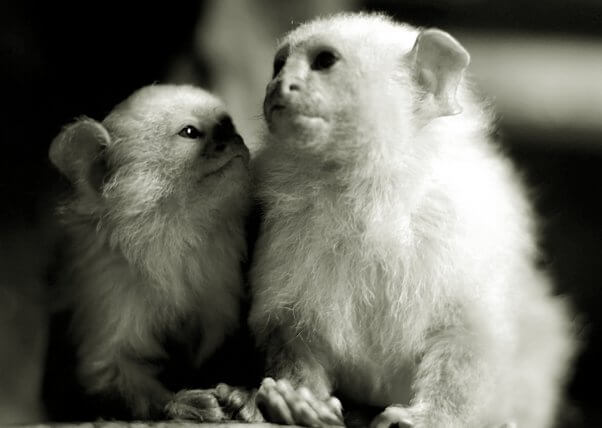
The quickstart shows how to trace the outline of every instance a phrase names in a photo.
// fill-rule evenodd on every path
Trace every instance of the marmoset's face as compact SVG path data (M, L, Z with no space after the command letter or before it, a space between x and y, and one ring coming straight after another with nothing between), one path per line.
M208 187L214 194L217 186L227 193L226 187L235 187L248 180L249 152L221 103L211 95L199 89L182 91L166 90L160 87L147 87L120 105L104 122L116 140L107 151L110 169L120 178L130 182L133 176L140 176L139 182L153 185L153 180L159 185L172 187L173 193L199 192Z
M355 101L361 92L359 84L363 78L358 72L359 65L357 57L350 51L348 44L331 36L317 34L307 39L299 41L288 40L284 42L275 55L273 77L267 87L264 105L264 114L271 132L277 135L301 137L305 136L309 139L327 139L341 125L357 114Z
M276 140L296 147L322 153L327 152L329 157L342 161L364 155L369 152L382 149L377 142L386 141L391 134L402 136L406 120L404 115L410 102L409 90L406 80L402 79L404 50L394 46L383 48L381 40L369 36L366 31L353 29L345 30L329 29L327 23L320 26L301 30L301 34L293 33L286 38L275 55L273 76L267 87L264 105L264 114L270 131Z
M201 182L208 180L216 180L227 177L231 170L239 169L248 165L249 153L241 137L237 132L230 116L223 111L215 110L209 115L192 115L175 123L181 123L172 128L171 135L166 135L166 143L171 146L171 155L176 159L181 160L182 164L191 164L193 174L198 173L197 180Z

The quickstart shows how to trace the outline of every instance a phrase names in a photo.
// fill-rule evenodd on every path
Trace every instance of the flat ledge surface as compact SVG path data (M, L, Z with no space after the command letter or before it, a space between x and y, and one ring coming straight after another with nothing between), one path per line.
M241 428L245 427L250 428L277 428L282 426L280 425L265 423L261 423L247 424L235 422L215 423L202 423L182 421L141 422L99 421L94 422L72 423L48 423L28 425L14 425L15 427L38 428L147 428L190 428L194 427L211 428L227 428L232 427Z

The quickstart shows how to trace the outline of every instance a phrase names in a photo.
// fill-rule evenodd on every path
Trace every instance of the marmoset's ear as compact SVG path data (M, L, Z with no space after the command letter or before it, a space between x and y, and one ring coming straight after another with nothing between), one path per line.
M103 178L107 171L104 155L104 149L110 140L110 135L103 125L95 120L84 117L71 124L67 125L51 143L49 151L49 158L62 174L66 176L78 191L84 193L98 193L101 188Z
M415 82L426 95L423 101L422 110L431 117L445 116L459 114L462 110L456 99L456 93L461 79L470 59L468 52L454 38L444 31L433 29L428 29L420 32L412 49L409 56Z

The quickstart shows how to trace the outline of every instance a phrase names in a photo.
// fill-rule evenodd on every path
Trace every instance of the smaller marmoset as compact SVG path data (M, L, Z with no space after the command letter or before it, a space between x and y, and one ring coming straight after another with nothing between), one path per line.
M246 257L245 222L250 206L249 154L222 102L206 91L191 86L153 85L138 90L114 108L102 122L83 117L64 128L51 144L49 154L51 161L72 184L71 196L59 207L60 218L65 228L69 243L62 270L58 277L61 292L67 299L72 315L71 329L77 350L77 375L85 392L123 405L126 417L142 419L170 417L189 417L203 420L224 418L217 408L207 410L208 398L201 390L185 390L175 395L159 378L162 360L167 360L174 343L180 344L191 367L198 369L239 326L239 307L243 292L242 263ZM223 385L218 393L228 393Z
M509 161L490 139L491 114L471 92L463 76L470 60L467 52L451 35L436 29L417 29L379 14L342 14L305 23L284 37L275 56L273 77L267 88L263 111L269 128L265 146L255 160L257 196L264 213L251 271L252 305L249 324L267 355L268 377L257 395L272 420L314 426L340 422L340 408L333 394L355 404L375 407L379 413L370 424L376 428L394 426L480 428L516 425L521 428L548 428L555 422L574 349L570 313L563 299L554 296L546 273L538 267L534 216L521 182Z

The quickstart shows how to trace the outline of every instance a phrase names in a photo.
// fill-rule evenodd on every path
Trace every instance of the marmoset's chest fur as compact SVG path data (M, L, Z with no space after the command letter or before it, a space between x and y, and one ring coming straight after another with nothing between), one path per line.
M271 270L259 272L257 301L284 317L292 317L292 335L307 334L308 340L315 340L316 332L320 332L334 352L359 356L377 352L379 361L383 361L382 354L393 347L409 355L413 352L436 315L439 303L446 305L446 299L437 299L441 284L452 263L448 238L453 236L454 223L448 200L434 192L425 196L420 206L410 215L407 207L401 206L393 187L368 195L352 195L344 189L296 179L289 186L265 184L260 195L268 208L261 240L258 246L257 257L269 265ZM366 328L370 325L389 326L385 329ZM263 239L270 243L268 248L263 246Z

